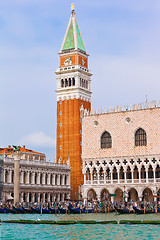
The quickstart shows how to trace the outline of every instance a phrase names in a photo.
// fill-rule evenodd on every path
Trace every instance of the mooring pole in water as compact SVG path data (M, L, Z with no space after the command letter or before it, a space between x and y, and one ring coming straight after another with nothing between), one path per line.
M41 217L42 215L42 201L41 203Z

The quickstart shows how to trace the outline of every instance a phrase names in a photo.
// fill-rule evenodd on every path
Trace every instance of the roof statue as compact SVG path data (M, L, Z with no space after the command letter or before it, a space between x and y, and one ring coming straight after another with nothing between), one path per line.
M22 147L18 146L12 145L13 147L13 151L16 152L21 152L20 148Z
M74 50L78 50L82 51L86 53L86 50L82 37L75 13L74 6L74 4L71 4L71 8L72 12L71 15L67 29L62 45L60 52L61 53Z

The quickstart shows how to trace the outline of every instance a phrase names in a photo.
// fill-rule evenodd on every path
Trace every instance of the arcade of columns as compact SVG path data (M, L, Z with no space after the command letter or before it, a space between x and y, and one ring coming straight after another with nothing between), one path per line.
M96 198L103 199L105 194L107 197L110 194L112 201L122 201L125 195L126 200L131 200L135 201L144 199L149 200L154 198L150 196L154 196L160 193L160 156L147 156L143 157L129 158L95 159L84 159L83 164L84 184L82 189L84 198L90 200Z
M19 177L19 195L16 191L16 195L18 195L19 202L38 202L42 201L44 202L63 201L70 198L70 166L65 164L49 163L50 162L20 160ZM15 185L16 185L14 173L15 171L15 165L14 167L15 160L12 158L4 158L4 172L3 179L4 177L3 196L3 201L10 200L14 198L15 190Z

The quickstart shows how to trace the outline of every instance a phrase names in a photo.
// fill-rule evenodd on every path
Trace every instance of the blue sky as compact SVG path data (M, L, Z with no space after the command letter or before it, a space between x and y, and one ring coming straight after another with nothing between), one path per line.
M67 0L0 0L0 78L1 82L0 95L1 110L0 127L0 146L4 147L10 144L24 144L29 148L43 152L53 160L55 156L56 120L56 77L54 72L58 66L58 56L57 54L60 49L71 13L70 5L73 1ZM145 101L147 93L148 100L160 100L159 94L160 84L160 0L136 0L132 1L124 0L83 0L75 1L75 9L81 31L87 50L90 55L89 62L89 67L93 73L92 82L92 108L98 108L139 103Z

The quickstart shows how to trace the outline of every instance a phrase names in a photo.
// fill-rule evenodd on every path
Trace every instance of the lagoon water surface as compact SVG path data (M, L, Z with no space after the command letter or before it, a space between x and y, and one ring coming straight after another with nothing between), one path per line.
M160 226L158 225L116 225L112 224L104 225L99 224L87 225L80 224L76 225L69 225L65 226L59 225L52 225L16 224L2 223L0 235L2 239L6 239L13 240L11 239L19 240L23 239L27 240L34 239L38 240L49 239L63 239L67 240L74 239L102 239L106 240L112 239L116 240L121 239L121 240L126 239L155 240L160 240ZM51 214L43 215L42 217L38 214L0 214L0 220L19 219L37 220L37 217L43 220L97 220L95 221L113 220L160 220L160 213L156 215L157 214L139 215L134 214L126 215L116 215L116 213L109 213L103 214L96 213L92 214L83 214L79 215L67 214L55 215Z

